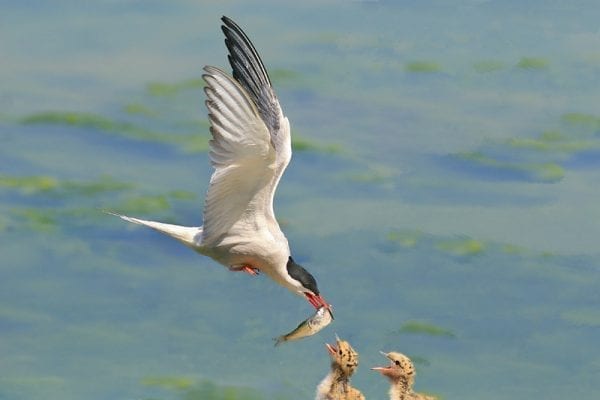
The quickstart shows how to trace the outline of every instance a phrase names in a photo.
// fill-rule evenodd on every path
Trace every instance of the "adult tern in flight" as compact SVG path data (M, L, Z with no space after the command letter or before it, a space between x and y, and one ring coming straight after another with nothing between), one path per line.
M320 294L315 278L304 268L293 260L287 239L280 228L273 211L273 200L277 185L292 156L289 122L283 113L267 72L256 50L247 36L235 22L224 16L222 20L226 46L229 52L228 59L233 71L233 77L218 68L210 66L204 68L205 94L212 137L209 156L214 169L206 196L203 215L203 227L188 227L146 220L115 214L126 221L147 226L174 238L196 251L213 259L233 271L244 271L253 275L263 272L276 282L303 297L315 308L326 307L330 312L330 306Z

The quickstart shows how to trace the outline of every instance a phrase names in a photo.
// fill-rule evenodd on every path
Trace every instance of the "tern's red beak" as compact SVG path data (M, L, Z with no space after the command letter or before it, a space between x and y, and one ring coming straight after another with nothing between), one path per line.
M319 308L324 307L328 310L333 319L333 315L331 309L331 305L326 302L324 298L320 295L315 295L311 293L305 293L305 295L308 301L314 308L318 310Z

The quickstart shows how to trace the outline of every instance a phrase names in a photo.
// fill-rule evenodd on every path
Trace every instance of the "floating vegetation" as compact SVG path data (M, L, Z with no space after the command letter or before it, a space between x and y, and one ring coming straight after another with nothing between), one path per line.
M146 86L146 91L149 95L154 96L171 96L176 95L185 90L196 89L202 89L205 84L202 78L194 78L175 83L154 82L150 83Z
M132 188L133 184L118 181L108 176L102 176L96 180L87 182L67 181L62 181L54 177L48 176L18 176L0 175L0 187L2 187L19 190L22 194L37 194L42 192L64 195L76 195L93 196L101 193L108 192L121 191Z
M536 138L511 138L506 141L506 145L515 148L522 148L545 152L550 152L573 153L580 151L596 149L600 147L600 143L592 140L583 140L566 135L557 130L548 130L543 132Z
M351 173L347 175L349 179L355 182L364 183L390 183L395 174L393 169L383 165L370 165L363 169L359 172Z
M439 242L436 246L439 250L459 256L471 256L479 254L484 251L486 246L483 242L470 238L459 239L447 240Z
M408 321L402 325L398 332L402 334L423 334L433 336L455 338L456 336L453 332L447 329L439 327L435 325L426 322L418 321Z
M4 229L9 228L12 230L25 230L43 233L54 232L62 225L73 225L81 222L85 218L96 218L103 214L95 208L52 208L46 207L42 208L28 207L16 207L11 209L7 215L6 221L1 221L0 231L3 223Z
M94 181L83 182L67 181L61 182L60 189L63 190L69 194L74 194L88 196L94 196L101 193L122 191L130 189L134 187L134 184L115 180L109 176L101 176L100 178Z
M194 379L188 377L174 376L159 376L155 377L147 377L142 379L141 383L145 386L149 386L158 387L171 390L182 390L189 389L196 383Z
M15 215L19 218L28 229L40 232L48 232L56 229L56 216L54 211L49 209L23 208L14 211Z
M563 122L579 127L585 128L590 130L594 132L600 131L600 118L590 114L580 113L564 113L561 118Z
M166 193L154 195L144 195L126 198L122 203L114 206L114 209L121 213L138 213L140 214L145 213L149 214L154 213L158 213L170 210L172 206L171 201L174 200L184 200L182 201L194 200L197 198L197 194L187 191L177 190Z
M473 68L474 68L476 72L483 73L485 73L494 72L505 68L505 64L499 61L491 60L487 60L485 61L481 61L474 64L473 63Z
M264 399L264 396L254 389L246 387L232 386L218 386L209 382L205 383L193 388L186 392L185 396L185 400L260 400Z
M435 62L431 61L413 61L409 62L405 65L405 69L407 72L422 73L430 73L439 72L442 70L441 65Z
M59 184L58 180L56 178L48 176L30 176L20 177L4 175L0 175L0 187L15 189L17 189L26 194L30 194L38 192L52 191L58 188Z
M161 132L149 130L128 122L115 121L105 117L93 114L85 113L63 112L45 112L30 115L25 117L19 121L23 124L51 124L94 129L113 134L130 139L162 143L174 145L186 152L204 152L208 150L208 134L196 133L190 133L186 134Z
M315 141L310 140L306 138L300 137L296 134L292 134L292 149L296 151L316 151L326 153L338 153L342 150L339 145L331 144L321 144Z
M545 163L524 163L501 161L488 156L480 152L466 152L453 155L459 161L465 162L478 169L484 169L491 173L497 172L498 178L508 179L523 180L546 183L554 183L559 181L563 178L565 173L563 168L559 164L551 162Z
M142 104L136 103L131 103L123 106L123 111L128 114L135 115L140 115L146 117L156 117L159 113Z
M209 139L208 135L191 135L182 140L177 141L181 149L186 153L203 153L209 151Z
M121 131L134 130L133 125L126 123L117 123L105 117L93 114L86 113L66 112L43 112L41 113L36 113L22 118L20 123L27 124L50 124L67 125L80 127L93 128L109 131Z
M168 196L176 200L194 200L198 197L196 193L188 191L182 190L176 190L168 193Z
M160 376L158 377L151 377L145 378L141 381L142 385L150 387L155 387L179 392L183 399L188 400L261 400L265 398L256 390L252 388L229 385L218 385L209 381L204 381L200 383L196 383L194 379L188 377L166 376Z
M546 183L554 183L560 181L565 175L565 166L595 164L600 150L600 117L583 113L566 113L560 117L564 125L560 129L551 129L543 131L537 137L529 138L515 137L506 139L502 141L488 142L478 150L453 154L450 158L460 163L454 164L467 172L485 175L486 178L506 180L519 180Z
M276 84L285 84L291 81L297 80L301 76L297 71L286 69L281 68L277 68L269 71L269 76L272 81Z
M522 57L516 65L516 67L523 69L530 69L534 70L535 69L539 70L548 68L549 64L550 64L548 60L542 58L528 57Z
M423 235L423 233L419 231L394 231L387 234L387 240L397 243L406 248L412 248L416 246Z
M508 254L515 255L524 254L526 251L526 249L520 246L511 244L503 244L500 248L503 253Z
M148 196L140 196L126 199L124 202L115 207L119 212L126 213L135 213L148 214L160 212L168 210L172 207L168 196L164 195L150 195Z
M525 138L512 138L507 141L506 144L511 147L516 148L529 149L544 152L550 152L573 153L585 150L591 150L599 147L599 144L589 141L584 141L578 140L570 141L548 140L544 137L534 138L535 139Z
M531 164L519 165L518 168L521 171L528 177L532 180L547 183L552 183L557 182L564 178L565 172L563 167L556 163L542 163L538 164Z

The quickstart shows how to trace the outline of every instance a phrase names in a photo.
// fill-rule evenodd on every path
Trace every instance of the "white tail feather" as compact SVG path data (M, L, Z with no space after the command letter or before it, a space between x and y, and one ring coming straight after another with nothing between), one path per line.
M192 248L197 250L200 245L202 234L202 227L188 227L146 220L130 217L112 212L108 211L104 211L107 213L119 217L124 220L133 223L149 227L178 240L184 244Z

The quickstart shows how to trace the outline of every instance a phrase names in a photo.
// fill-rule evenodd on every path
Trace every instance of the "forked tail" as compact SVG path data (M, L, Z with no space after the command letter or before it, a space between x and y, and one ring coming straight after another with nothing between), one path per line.
M201 243L202 231L202 227L188 227L146 220L130 217L109 211L104 211L105 213L119 217L124 220L133 223L146 226L151 228L176 239L188 246L194 249L198 249Z

